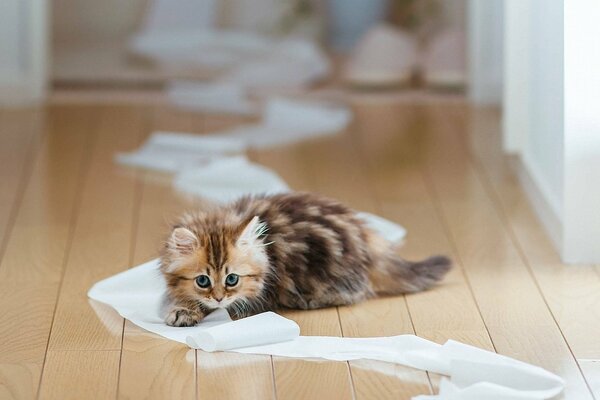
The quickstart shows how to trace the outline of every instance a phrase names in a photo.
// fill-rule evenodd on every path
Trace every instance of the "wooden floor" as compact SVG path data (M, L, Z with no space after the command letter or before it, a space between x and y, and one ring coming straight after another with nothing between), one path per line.
M194 351L143 331L104 306L90 303L85 293L94 282L154 257L168 218L193 205L171 191L169 177L119 167L113 163L114 153L136 148L152 130L205 132L238 124L243 120L186 113L155 105L54 104L44 109L0 112L0 399L143 399L405 399L434 390L440 377L403 367L364 361L345 363L292 360L275 357ZM457 264L444 283L432 291L408 296L374 300L357 306L285 313L299 323L304 335L367 336L413 333L440 342L452 338L537 364L563 376L567 382L565 399L600 399L600 268L592 265L563 266L518 186L510 161L500 154L499 115L495 110L471 110L459 101L420 104L360 99L353 102L356 118L351 128L339 136L290 147L252 153L251 158L279 172L294 189L318 191L338 198L356 208L380 214L407 227L408 239L400 253L411 259L437 253L448 253Z

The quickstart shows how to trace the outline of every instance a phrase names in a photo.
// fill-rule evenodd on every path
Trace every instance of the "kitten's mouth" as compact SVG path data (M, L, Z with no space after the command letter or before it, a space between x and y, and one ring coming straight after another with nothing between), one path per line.
M209 304L211 308L225 308L230 305L233 301L230 299L224 299L220 301L212 300L211 300Z

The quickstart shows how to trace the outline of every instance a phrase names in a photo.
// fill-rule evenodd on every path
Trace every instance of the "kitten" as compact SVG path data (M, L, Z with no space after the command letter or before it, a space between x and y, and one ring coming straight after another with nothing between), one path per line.
M161 269L167 283L165 322L173 326L193 326L216 308L226 308L234 320L240 318L280 307L305 309L354 304L379 294L399 294L419 291L428 288L441 279L451 267L450 259L442 256L432 257L420 262L409 262L396 255L392 245L365 226L352 210L334 200L308 193L291 193L268 196L246 197L230 205L194 214L185 214L174 227L161 252Z

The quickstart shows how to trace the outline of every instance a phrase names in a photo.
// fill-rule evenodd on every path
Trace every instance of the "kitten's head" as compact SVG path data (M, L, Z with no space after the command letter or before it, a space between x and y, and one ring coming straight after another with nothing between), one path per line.
M237 301L241 303L260 298L270 271L268 259L263 241L267 227L257 217L238 223L228 223L225 218L191 217L174 227L165 244L161 259L161 270L166 278L171 298L187 301L198 301L208 309L225 308Z

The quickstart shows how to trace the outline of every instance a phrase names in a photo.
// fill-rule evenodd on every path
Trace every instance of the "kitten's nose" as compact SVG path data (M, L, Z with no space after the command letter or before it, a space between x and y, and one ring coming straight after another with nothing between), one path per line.
M218 302L220 302L223 298L222 294L221 296L214 296L214 299Z

